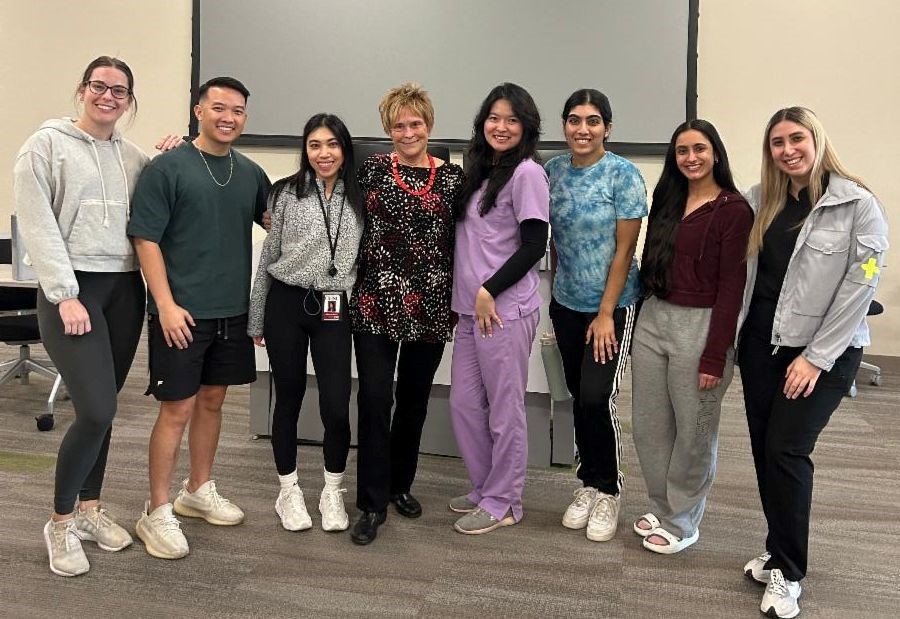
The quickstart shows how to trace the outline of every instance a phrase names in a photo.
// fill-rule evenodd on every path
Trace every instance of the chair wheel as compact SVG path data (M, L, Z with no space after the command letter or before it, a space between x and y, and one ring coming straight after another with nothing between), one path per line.
M883 383L882 382L881 374L876 374L872 376L871 380L871 384L875 386L879 386Z
M54 425L54 419L53 415L49 414L43 414L35 417L37 429L40 431L49 431L53 429Z

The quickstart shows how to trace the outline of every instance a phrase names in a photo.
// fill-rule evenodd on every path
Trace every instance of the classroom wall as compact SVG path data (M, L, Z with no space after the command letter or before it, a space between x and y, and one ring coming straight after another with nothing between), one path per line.
M726 143L739 187L748 187L758 180L763 126L776 108L801 103L817 111L848 168L862 176L881 199L893 224L890 240L900 252L900 185L896 181L900 163L900 124L892 118L893 104L900 99L900 81L893 75L900 61L900 40L893 30L900 21L900 4L894 0L858 0L854 2L823 2L819 0L758 0L751 2L700 0L698 81L699 115L715 123ZM18 147L44 119L74 114L72 92L85 64L97 55L110 54L125 58L135 73L139 113L126 134L149 153L158 137L169 132L186 133L190 83L191 5L190 0L134 0L112 3L95 0L10 0L0 3L0 80L5 94L0 109L5 128L0 138L0 222L7 222L13 202L11 169ZM886 314L871 321L873 336L872 354L900 355L900 308L900 277L887 269L877 296L887 307ZM296 165L297 153L269 148L244 148L274 179L292 172ZM651 190L661 170L661 158L644 157L635 159ZM598 32L613 25L598 23Z

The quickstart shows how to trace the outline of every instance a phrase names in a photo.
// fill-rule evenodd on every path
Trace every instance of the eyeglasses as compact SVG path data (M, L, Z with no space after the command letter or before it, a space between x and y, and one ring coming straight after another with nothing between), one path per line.
M97 80L86 81L85 83L92 93L99 96L104 94L108 89L114 98L119 99L125 99L132 94L132 90L125 86L120 85L108 86L105 82Z
M398 134L403 134L408 128L414 131L418 131L426 127L426 123L421 120L416 120L406 123L397 123L393 125L390 129L391 133Z

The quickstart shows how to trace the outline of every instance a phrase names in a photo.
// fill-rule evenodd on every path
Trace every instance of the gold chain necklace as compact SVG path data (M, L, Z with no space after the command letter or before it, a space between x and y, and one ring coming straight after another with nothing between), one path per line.
M220 187L224 187L227 186L232 178L234 165L233 162L233 156L232 151L229 147L230 168L228 178L224 183L220 183L213 174L207 161L200 147L196 145L196 142L192 142L204 163L208 172L214 183Z

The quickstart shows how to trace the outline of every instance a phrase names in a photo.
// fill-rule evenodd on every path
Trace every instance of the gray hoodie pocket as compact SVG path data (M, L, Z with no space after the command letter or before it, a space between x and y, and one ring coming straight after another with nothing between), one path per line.
M798 291L795 312L801 315L812 316L823 316L830 306L836 292L847 271L847 263L850 244L850 233L846 231L823 229L813 229L805 241L796 270L800 277L797 282Z
M103 200L81 200L67 240L67 248L70 256L95 257L123 257L132 255L133 249L126 232L127 221L126 202L107 199L105 206Z

